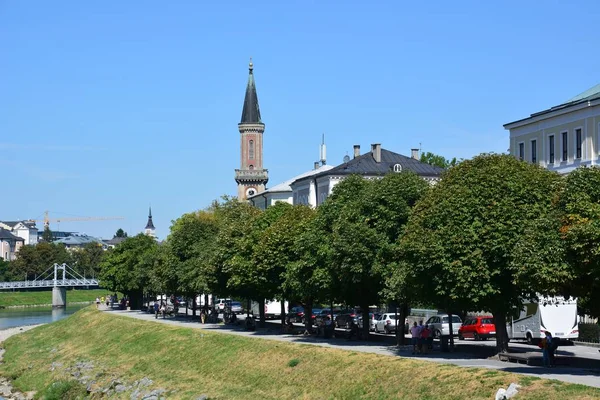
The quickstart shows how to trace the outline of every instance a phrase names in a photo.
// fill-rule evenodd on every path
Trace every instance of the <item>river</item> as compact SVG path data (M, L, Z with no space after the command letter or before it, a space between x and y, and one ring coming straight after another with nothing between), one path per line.
M57 308L53 309L51 306L39 307L15 308L0 309L0 330L22 326L48 323L60 320L89 305L90 304L73 304L68 306L65 308Z

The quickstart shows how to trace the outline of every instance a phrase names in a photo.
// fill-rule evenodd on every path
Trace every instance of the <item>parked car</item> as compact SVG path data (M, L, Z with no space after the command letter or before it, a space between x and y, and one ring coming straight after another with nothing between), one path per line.
M381 315L378 313L369 312L369 330L374 332L375 328L375 324L378 318L379 319ZM358 316L357 320L357 324L360 329L362 329L363 325L363 319L362 314Z
M392 313L384 313L376 320L374 330L377 333L382 332L388 334L396 331L396 314Z
M311 320L312 318L312 324L315 325L316 323L316 316L320 314L322 310L321 308L313 308L312 311ZM304 324L305 324L306 314L303 317L301 322Z
M430 328L433 332L435 338L439 338L442 336L448 336L450 328L449 323L448 314L440 314L429 318L426 323ZM461 328L462 321L458 315L452 315L452 328L453 336L457 336L460 326Z
M466 319L458 331L458 337L460 341L466 338L472 338L477 341L480 340L484 340L496 336L496 328L494 322L493 316L479 316L475 317L471 317Z
M316 316L314 320L314 325L319 325L323 320L324 322L326 317L330 317L332 321L334 321L338 314L340 310L334 308L333 314L332 316L331 309L329 308L325 308L320 311Z
M216 307L220 310L224 310L227 302L231 301L231 299L221 298L220 299L216 299L215 303Z
M291 321L294 322L302 322L304 317L304 308L300 306L295 306L297 307L293 307L289 310L288 315Z
M335 323L336 327L350 329L353 321L357 325L357 319L359 315L359 311L354 309L350 309L346 310L340 310L335 318Z
M237 301L232 301L230 302L231 312L237 314L242 314L243 312L243 308L241 303Z

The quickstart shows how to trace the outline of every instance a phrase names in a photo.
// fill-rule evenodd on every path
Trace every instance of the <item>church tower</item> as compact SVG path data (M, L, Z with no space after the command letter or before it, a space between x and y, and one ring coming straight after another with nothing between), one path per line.
M268 171L263 168L263 134L265 127L261 120L260 112L253 71L253 66L252 59L250 59L249 68L249 73L242 113L241 121L238 125L240 136L240 168L235 170L235 180L238 186L238 199L243 202L248 197L258 193L263 192L268 181Z
M149 212L147 224L144 231L145 235L155 238L156 237L155 232L155 228L153 224L151 209L151 207L149 207Z

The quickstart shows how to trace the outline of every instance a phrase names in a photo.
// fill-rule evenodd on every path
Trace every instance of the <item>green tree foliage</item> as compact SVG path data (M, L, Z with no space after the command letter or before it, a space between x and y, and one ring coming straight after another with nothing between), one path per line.
M100 243L86 243L81 249L73 249L71 252L71 261L70 266L79 273L87 277L97 276L100 271L100 265L104 256L105 252Z
M123 229L119 228L116 232L113 238L127 238L128 236L126 232Z
M218 225L213 211L207 211L199 211L185 214L173 222L168 236L164 245L165 257L164 262L159 264L152 279L157 284L164 284L164 291L170 293L176 292L195 298L195 294L208 293L216 286L212 261L215 257L216 247L216 236L218 232Z
M444 157L430 152L421 153L420 160L421 162L447 169L448 168L455 166L459 163L455 157L451 159L447 159Z
M544 254L539 254L533 259L527 258L535 247L528 245L531 239L547 238L551 241L556 240L556 229L539 229L547 222L553 220L553 202L562 185L558 175L534 165L519 161L509 155L483 155L461 163L448 171L442 180L417 204L401 241L400 257L410 265L407 278L423 303L433 303L447 310L489 310L494 314L496 321L498 351L508 350L506 318L514 310L521 307L523 298L534 298L536 293L545 294L552 291L557 281L568 279L569 273L560 256L550 249Z
M44 230L41 238L43 242L49 243L53 241L53 235L48 225L47 224L44 228Z
M562 220L561 235L566 247L567 261L573 269L574 277L569 286L568 292L579 298L579 304L580 312L600 317L600 173L600 169L583 167L575 170L566 177L565 188L559 203L559 208L562 214Z
M7 282L5 281L10 281L14 280L11 273L10 267L10 263L9 261L5 261L0 259L0 281Z
M113 291L121 292L129 296L131 308L135 309L140 308L143 291L149 286L149 276L159 258L159 247L156 241L152 238L142 234L128 238L113 249L107 252L101 264L100 279L101 286Z
M15 260L10 263L10 273L14 280L21 280L25 279L32 280L44 272L55 263L61 264L64 263L71 264L71 257L64 245L45 242L41 242L34 246L30 245L22 246L19 251Z

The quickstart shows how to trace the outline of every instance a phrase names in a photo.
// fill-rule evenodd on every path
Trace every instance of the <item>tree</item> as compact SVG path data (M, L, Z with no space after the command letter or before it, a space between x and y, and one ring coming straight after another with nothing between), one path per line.
M44 229L42 236L42 241L48 243L52 242L53 240L53 235L48 225L46 225L45 224Z
M81 249L74 249L71 253L72 264L71 267L79 273L87 277L97 276L100 270L100 265L105 254L105 252L100 243L93 242L85 244Z
M136 236L128 238L113 249L108 251L101 264L100 277L100 285L112 291L122 292L130 298L130 305L132 309L137 309L141 306L144 289L149 286L149 276L159 258L159 247L156 241L152 238L141 233Z
M11 262L9 266L11 274L15 280L34 279L51 267L55 263L61 264L64 263L71 264L71 257L64 245L45 242L41 242L36 245L26 245L21 247L15 260Z
M567 261L573 270L573 279L568 286L568 292L579 298L578 305L581 312L600 317L600 253L599 249L600 237L600 169L583 167L575 170L566 177L565 188L559 202L559 208L562 217L561 236L564 241Z
M113 238L127 238L128 236L126 232L123 229L119 228L116 232Z
M212 261L215 255L216 245L216 236L218 232L217 221L213 211L209 209L185 214L173 222L164 246L165 254L164 263L159 263L152 277L154 288L158 289L159 284L164 286L162 290L171 293L175 291L190 297L195 301L196 294L209 293L215 286L214 274Z
M448 168L456 166L459 162L455 157L451 159L447 159L443 156L439 155L429 152L424 152L426 153L421 153L420 160L421 162L447 169Z
M306 222L312 218L314 212L310 207L302 205L292 206L287 203L280 202L268 208L259 218L259 222L254 225L256 228L252 236L256 236L253 254L253 263L256 268L256 273L260 278L259 282L261 295L268 299L280 299L283 309L285 299L290 299L291 292L286 290L284 284L286 269L297 259L294 245L297 238L306 228ZM282 309L282 326L285 322L285 313L289 311Z
M541 252L527 244L531 240L556 242L556 230L539 228L554 218L553 203L561 189L561 177L538 166L519 161L511 155L480 155L472 160L462 162L447 172L441 181L417 203L401 240L399 257L407 262L409 267L407 279L419 295L418 300L440 306L450 312L454 310L490 310L495 317L497 336L497 348L499 352L508 351L506 319L515 309L522 308L522 299L534 299L538 294L546 294L556 290L556 281L568 279L568 268L561 262L560 251L548 248ZM532 253L538 254L531 258Z

